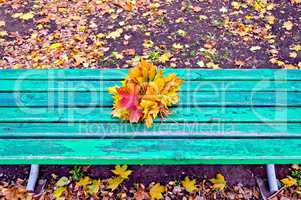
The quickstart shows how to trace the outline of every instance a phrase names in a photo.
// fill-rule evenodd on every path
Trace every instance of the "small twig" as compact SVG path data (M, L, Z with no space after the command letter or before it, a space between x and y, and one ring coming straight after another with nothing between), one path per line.
M281 188L277 191L267 198L267 200L269 200L273 198L279 194L285 187L283 187Z

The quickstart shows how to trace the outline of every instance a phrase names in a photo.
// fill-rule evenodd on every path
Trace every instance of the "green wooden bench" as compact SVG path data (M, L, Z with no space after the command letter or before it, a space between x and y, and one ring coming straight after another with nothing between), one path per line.
M112 96L107 92L107 88L116 84L128 74L126 69L106 69L104 70L0 70L0 164L155 164L239 164L300 163L301 159L301 71L295 70L210 70L188 69L166 69L166 73L173 72L185 80L180 93L180 102L178 106L171 108L173 114L164 121L156 120L152 128L148 129L142 124L129 124L111 117Z

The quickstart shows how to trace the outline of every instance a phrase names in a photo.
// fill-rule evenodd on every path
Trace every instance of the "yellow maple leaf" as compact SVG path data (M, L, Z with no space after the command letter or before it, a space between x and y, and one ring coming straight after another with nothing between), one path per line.
M240 9L240 5L241 6L239 2L235 1L234 0L231 4L231 6L235 9Z
M174 43L173 45L172 43L172 48L173 48L177 50L183 49L185 47L179 43Z
M76 186L81 187L85 187L90 184L92 183L92 181L90 177L86 176L84 177L82 177L76 184Z
M33 12L29 12L27 13L16 13L12 15L13 18L17 18L21 19L26 20L32 19L34 17L34 13Z
M124 29L120 28L112 32L110 32L107 36L107 38L110 38L115 39L119 37L120 37L123 32L123 30Z
M156 184L150 188L150 191L151 199L156 199L158 200L163 198L163 194L165 191L165 187L160 185L160 183L158 183Z
M294 44L290 46L290 49L294 51L301 51L301 45L299 44L295 45L297 44Z
M95 36L100 39L101 39L105 38L105 34L101 33L99 33Z
M289 176L287 178L281 179L281 183L286 187L290 187L297 184L297 180Z
M8 35L7 31L0 31L0 37L3 37Z
M117 187L118 189L118 187L124 180L122 177L118 176L116 177L115 177L108 179L108 182L107 189L111 189L113 192Z
M114 170L111 170L114 174L123 178L123 179L127 179L128 177L132 172L132 170L127 170L128 166L126 165L121 165L123 166L117 165L116 165Z
M145 48L150 48L154 46L154 45L153 41L149 40L144 40L143 45Z
M216 178L209 179L209 181L213 184L212 188L218 190L223 190L226 186L226 182L223 175L219 173L216 176Z
M284 22L282 27L286 29L288 31L292 30L293 26L293 23L291 21L287 21L285 22Z
M66 177L64 176L62 177L57 181L55 185L58 187L60 187L68 185L70 182L70 180Z
M100 180L93 180L91 184L86 187L86 190L88 194L92 195L96 195L98 192L100 188L101 182Z
M177 29L177 34L183 37L185 37L187 34L187 32L181 29L179 29L178 31Z
M186 176L184 180L185 181L181 181L182 185L185 189L186 191L190 193L195 191L196 189L197 191L196 185L195 187L196 181L195 179L190 180L189 177Z
M52 44L47 48L52 49L57 49L63 46L62 45L61 43L54 43Z
M169 61L172 56L169 52L166 52L159 57L159 61L162 63L165 63Z
M33 12L30 12L22 14L19 18L24 20L28 20L33 18L34 17L34 13Z
M275 17L272 15L268 15L266 18L267 22L272 25L273 25L275 21Z
M65 186L61 187L58 187L58 188L54 190L53 195L56 199L60 199L60 198L65 191L66 191L67 187Z

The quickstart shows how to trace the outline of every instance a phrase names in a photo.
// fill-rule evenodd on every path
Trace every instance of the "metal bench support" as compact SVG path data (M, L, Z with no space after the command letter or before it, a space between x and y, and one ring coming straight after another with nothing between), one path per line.
M273 164L269 164L266 166L267 170L268 181L270 192L273 193L277 191L278 191L278 186L275 170L275 165Z
M26 187L27 191L32 192L34 191L36 183L38 178L39 172L39 165L31 165L30 174L28 180L28 182Z

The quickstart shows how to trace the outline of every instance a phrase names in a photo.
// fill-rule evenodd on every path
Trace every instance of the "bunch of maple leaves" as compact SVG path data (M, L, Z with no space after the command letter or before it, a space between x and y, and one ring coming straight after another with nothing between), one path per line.
M183 81L174 74L169 74L166 78L163 74L163 70L158 70L156 66L143 60L137 65L137 66L130 70L128 75L122 83L121 87L116 86L109 88L109 92L113 94L114 102L112 115L121 119L129 121L132 123L141 121L144 122L147 127L151 127L154 119L158 116L162 118L170 114L169 107L178 103L179 99L178 92Z

